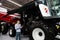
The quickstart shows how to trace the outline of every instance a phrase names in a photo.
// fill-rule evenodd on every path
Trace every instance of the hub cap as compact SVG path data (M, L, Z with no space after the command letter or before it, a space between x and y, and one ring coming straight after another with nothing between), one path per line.
M35 28L32 33L32 36L34 40L44 40L45 38L45 34L43 30L39 28Z

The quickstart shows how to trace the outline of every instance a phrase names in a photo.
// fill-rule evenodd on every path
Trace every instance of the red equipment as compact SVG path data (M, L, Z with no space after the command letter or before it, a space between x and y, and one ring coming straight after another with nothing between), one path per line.
M6 22L13 23L14 22L15 23L19 18L20 20L20 14L15 14L17 13L13 14L10 14L10 15L6 13L2 12L0 12L0 21L5 21Z

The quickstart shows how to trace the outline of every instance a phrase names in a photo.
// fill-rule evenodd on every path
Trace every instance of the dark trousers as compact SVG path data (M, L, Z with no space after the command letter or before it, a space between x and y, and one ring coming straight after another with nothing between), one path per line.
M20 38L21 32L16 32L16 40L21 40L21 36Z

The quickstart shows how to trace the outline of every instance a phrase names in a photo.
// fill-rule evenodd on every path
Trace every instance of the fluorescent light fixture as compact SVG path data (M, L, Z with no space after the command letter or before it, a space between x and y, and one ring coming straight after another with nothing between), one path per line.
M6 0L20 7L23 6L11 0Z
M0 7L0 12L7 12L7 9L6 8Z
M1 6L3 4L1 3L0 3Z

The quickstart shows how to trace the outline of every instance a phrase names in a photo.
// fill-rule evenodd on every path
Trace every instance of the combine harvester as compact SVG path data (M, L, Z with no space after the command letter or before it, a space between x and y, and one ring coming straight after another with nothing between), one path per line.
M28 35L29 35L30 40L54 40L54 38L60 39L59 36L60 38L60 0L35 0L33 1L28 3L17 9L6 12L9 13L20 13L21 15L21 19L22 21L21 22L23 26L22 31L23 34ZM6 15L4 19L4 16L1 20L8 22L6 23L10 23L13 24L11 22L6 20L6 18L9 19L9 15L7 15L7 17ZM11 32L10 34L12 34ZM13 34L15 34L14 32ZM11 18L10 17L10 19L11 19ZM13 18L12 17L12 19L13 19ZM15 18L15 20L16 20L16 19Z
M23 21L22 22L23 26L22 30L23 34L25 34L29 35L30 40L54 40L54 38L56 38L60 39L59 36L60 38L60 0L35 0L33 1L28 3L24 5L18 9L10 11L7 12L10 13L17 13L17 12L21 14L21 18Z

